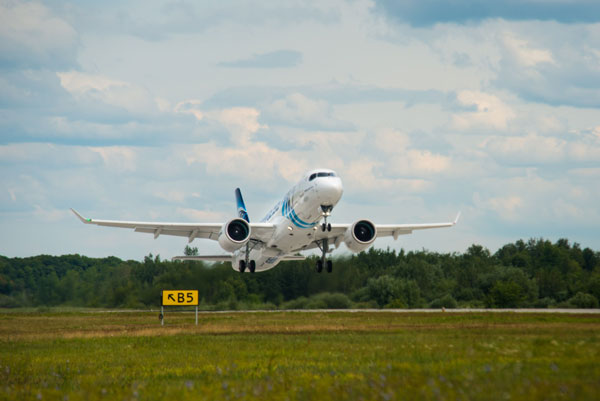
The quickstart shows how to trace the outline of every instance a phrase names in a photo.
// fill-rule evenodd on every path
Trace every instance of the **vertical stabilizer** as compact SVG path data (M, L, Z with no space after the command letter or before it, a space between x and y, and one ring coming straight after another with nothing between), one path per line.
M237 206L238 216L248 222L250 222L248 214L246 210L246 207L243 200L241 192L239 188L236 188L235 193Z

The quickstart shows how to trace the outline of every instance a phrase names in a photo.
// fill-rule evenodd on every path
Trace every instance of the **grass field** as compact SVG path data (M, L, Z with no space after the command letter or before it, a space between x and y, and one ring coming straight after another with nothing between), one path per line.
M329 399L370 400L515 400L598 399L600 395L600 315L584 315L492 313L311 313L289 312L265 313L200 313L200 325L194 326L194 315L189 313L167 313L165 327L160 326L156 313L0 312L0 400L177 400L198 399L325 400Z

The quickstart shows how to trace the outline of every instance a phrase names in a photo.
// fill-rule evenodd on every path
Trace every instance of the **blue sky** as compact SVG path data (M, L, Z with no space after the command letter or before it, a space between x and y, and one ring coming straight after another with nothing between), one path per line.
M600 237L600 7L596 1L533 0L525 1L316 1L312 2L58 1L0 1L0 254L11 256L76 253L138 259L151 252L167 258L181 253L185 239L143 235L124 230L84 226L67 210L72 207L93 218L198 222L224 221L235 214L233 188L241 186L251 218L259 220L306 171L318 166L336 169L344 182L345 192L331 222L350 222L366 217L377 223L444 222L462 210L461 223L451 230L421 232L392 241L382 240L376 246L461 252L474 242L495 250L503 244L533 237L562 238L598 249ZM215 242L195 240L202 253L220 252Z

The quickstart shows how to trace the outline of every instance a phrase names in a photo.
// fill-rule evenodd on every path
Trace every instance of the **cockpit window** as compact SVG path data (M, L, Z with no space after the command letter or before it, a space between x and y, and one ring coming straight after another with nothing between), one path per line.
M319 173L315 173L311 174L308 180L311 181L318 177L336 177L336 174L332 172L317 172Z

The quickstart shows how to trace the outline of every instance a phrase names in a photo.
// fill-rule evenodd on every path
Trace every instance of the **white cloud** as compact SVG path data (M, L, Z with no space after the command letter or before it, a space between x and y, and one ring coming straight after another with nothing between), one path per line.
M264 124L260 124L258 120L260 113L258 109L250 107L238 107L207 110L202 110L202 101L195 99L190 99L178 103L174 109L175 113L190 114L194 116L197 121L202 121L210 125L216 124L221 126L231 133L233 141L240 144L248 144L251 140L252 135L261 130L269 127Z
M588 246L598 244L600 159L599 81L600 24L487 19L475 24L442 23L418 28L402 23L392 28L371 11L371 0L337 1L325 6L209 5L169 4L152 1L144 7L121 1L118 14L89 1L66 7L57 3L2 2L0 17L0 166L0 209L0 253L25 255L44 251L56 253L74 252L137 258L157 249L165 256L181 253L186 239L163 236L158 240L126 231L91 229L61 212L73 206L92 217L135 220L190 221L221 221L234 214L231 188L242 187L253 216L266 211L308 168L332 167L344 181L344 197L334 213L336 221L347 222L363 216L384 223L393 215L404 221L432 221L463 209L464 217L456 231L418 234L390 246L460 251L458 247L473 240L492 247L529 235L546 237L560 233ZM291 47L303 55L293 69L221 68L219 62ZM209 248L211 241L197 241L196 245ZM45 218L52 224L32 224Z
M268 127L265 125L261 125L258 120L260 113L257 109L248 107L237 107L216 111L206 112L206 115L218 121L222 124L234 135L234 139L242 145L249 144L252 135L260 129Z
M169 191L167 192L158 192L154 193L154 196L161 199L165 200L169 202L181 203L182 202L186 199L186 193L185 193L181 191Z
M69 67L75 64L76 53L78 45L78 35L71 25L51 12L46 6L38 2L8 1L1 1L0 6L0 67L45 68L62 68Z
M408 147L410 143L410 137L406 134L402 132L388 129L389 130L383 130L377 133L375 137L375 144L378 149L385 153L397 154L400 152L405 152Z
M148 90L137 85L113 79L100 75L83 73L76 71L58 72L57 74L63 87L79 100L96 101L122 108L132 113L136 113L147 114L158 111L159 105L164 106L163 100L157 102Z
M305 162L289 153L270 148L266 143L247 143L241 142L239 147L230 148L226 147L221 147L213 143L202 144L191 146L184 156L188 165L203 164L209 175L216 176L228 175L245 178L254 182L267 182L273 179L274 175L281 177L290 183L297 181L308 167Z
M186 219L198 222L223 222L231 218L231 216L221 212L216 212L186 208L176 208L177 215L178 214L186 218Z
M46 209L39 205L34 205L33 215L36 219L36 221L40 221L48 223L55 223L60 221L66 218L71 212L67 210L62 210L51 208L53 209Z
M134 150L128 147L114 146L109 147L90 147L89 150L100 155L104 163L109 169L113 169L119 171L132 171L136 169L136 155Z
M100 161L95 153L80 147L72 147L50 143L14 143L12 144L0 145L0 160L11 165L23 165L41 163L46 167L82 166L96 164Z
M11 188L7 188L7 192L9 193L10 199L14 202L18 201L17 200L16 193L15 195L15 190Z
M376 161L364 157L353 161L344 169L344 177L349 187L355 191L359 190L363 192L368 190L370 195L374 195L370 191L377 193L381 193L385 191L390 191L396 195L399 193L416 193L424 191L432 187L432 183L426 180L421 179L399 178L393 178L385 176L378 172L386 169L384 163Z
M318 100L312 99L300 93L291 93L283 98L275 100L264 109L266 119L273 124L286 125L311 129L330 130L343 130L351 128L350 124L339 120L334 115L334 111L330 104L323 100Z
M512 163L531 165L543 163L556 163L562 161L565 156L566 145L566 141L553 137L546 137L533 134L525 136L493 137L486 141L484 147L495 157L505 162Z
M195 99L191 99L180 102L175 106L174 111L177 113L190 114L194 116L199 122L204 118L204 114L201 110L202 101Z
M378 161L385 163L387 169L392 173L401 177L429 175L441 173L447 171L451 165L451 161L450 157L434 153L428 150L415 149L411 148L411 140L410 136L401 132L392 130L385 130L378 132L375 136L375 147L383 153Z
M511 196L490 198L486 202L488 207L499 215L506 219L511 220L516 220L520 215L521 210L520 210L523 206L523 200L520 196L512 195Z
M482 147L498 160L503 163L525 165L536 165L555 164L568 162L573 165L589 163L597 163L600 159L600 139L591 131L582 131L558 136L544 135L533 133L517 136L497 136L488 138L483 142Z
M551 51L546 49L539 49L532 47L528 41L515 37L513 34L509 33L504 35L503 39L503 43L507 50L507 51L511 53L516 61L521 65L525 67L534 67L540 63L546 63L555 64L555 61Z
M474 106L477 110L473 112L466 112L453 115L452 119L452 123L458 130L464 130L482 128L486 129L489 128L499 130L503 130L507 128L509 121L515 117L515 113L510 106L503 102L499 97L487 93L465 90L458 94L457 99L460 103L466 106Z

